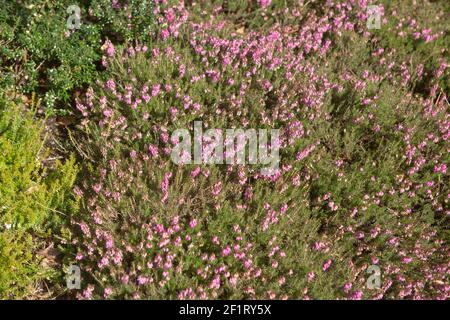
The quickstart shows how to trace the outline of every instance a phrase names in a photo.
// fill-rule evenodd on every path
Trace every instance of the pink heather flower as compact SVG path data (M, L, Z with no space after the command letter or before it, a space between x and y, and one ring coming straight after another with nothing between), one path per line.
M111 5L113 9L120 9L120 2L119 4L118 0L112 0L111 3L112 1Z
M141 299L140 298L139 292L138 294L137 292L133 294L133 299L137 300Z
M89 228L86 223L82 222L83 223L79 223L80 228L84 235L90 236L90 232Z
M92 285L88 285L88 286L83 292L83 297L86 299L90 299L92 298L92 294L94 290L94 286Z
M106 96L102 96L99 100L99 103L101 107L104 107L106 105L107 101L107 100Z
M219 194L221 191L222 187L222 183L220 181L214 185L212 192L213 195L215 196L219 195Z
M166 40L170 35L170 33L167 29L163 29L162 31L161 29L160 35L162 39L162 40Z
M197 220L196 219L192 219L189 224L189 225L191 228L195 228L197 225Z
M146 92L142 94L142 98L147 104L150 100L151 98Z
M196 178L199 174L201 170L201 168L199 167L197 167L191 171L191 176L192 178Z
M185 74L186 70L186 66L182 64L183 65L180 65L178 69L179 75L181 77L183 77Z
M216 276L212 281L209 286L210 289L219 289L221 285L220 277L218 276Z
M331 211L337 211L338 207L333 201L330 201L328 204L329 208L330 206Z
M121 282L126 285L127 283L128 285L129 280L129 276L127 275L125 275L121 277Z
M108 249L113 247L113 241L112 239L108 239L106 242L106 248L108 248Z
M352 283L348 282L344 285L343 291L344 290L345 293L347 293L351 290L352 286Z
M163 180L161 183L160 187L162 192L164 195L162 199L162 203L163 201L164 203L168 196L169 185L169 181L172 176L172 172L169 172L165 173Z
M408 257L403 257L401 261L403 261L401 262L407 264L410 263L412 260L412 258Z
M295 186L299 186L300 184L300 176L301 175L297 174L292 178L292 184Z
M101 62L104 67L107 68L109 67L109 64L106 57L104 56L102 56L102 62Z
M114 291L110 288L108 287L104 289L104 298L108 298L112 293Z
M112 79L108 79L110 80L107 80L106 84L106 88L114 92L116 88L116 85L114 80Z
M309 272L307 276L308 282L312 282L315 278L315 276L316 276L314 272Z
M209 69L211 70L206 70L205 74L214 82L218 82L220 76L220 72L219 72L215 70Z
M213 236L212 238L212 242L217 245L221 244L220 243L220 242L217 236Z
M165 13L165 17L167 21L170 25L174 23L176 18L175 10L173 8L169 8Z
M149 282L149 279L147 277L143 276L139 276L137 280L138 284L140 285L144 285Z
M332 263L332 260L327 260L324 264L322 269L324 272L328 270Z
M228 246L222 250L222 254L224 257L229 255L231 252L231 248Z
M157 84L153 86L151 95L154 96L156 96L160 91L161 85L159 84Z
M299 161L305 158L316 148L316 144L314 144L297 153L296 158Z
M113 45L112 44L107 48L107 52L108 56L112 57L114 55L115 51L115 49Z
M263 86L266 91L271 91L273 87L272 85L269 81L265 80L263 83Z
M114 113L113 112L111 109L107 109L103 111L103 115L107 118L112 117L110 116Z
M270 5L272 1L270 0L258 0L259 5L263 8L265 8L269 6Z
M362 291L357 291L353 293L351 297L352 300L361 300L363 295Z
M319 242L315 242L313 245L314 250L320 251L321 250L326 248L326 245L324 243L317 241Z
M109 258L107 256L103 256L99 263L98 262L98 267L101 269L109 265Z
M136 52L134 48L133 47L129 47L127 50L128 54L132 57L134 56Z
M102 47L103 50L106 50L107 55L110 57L114 56L115 50L114 46L110 40L106 40Z
M148 150L151 156L154 157L158 156L158 148L154 145L151 144L148 148Z
M434 172L437 173L441 173L445 174L447 170L447 168L446 164L442 164L440 165L436 165L434 168Z
M179 110L175 107L170 107L169 110L169 112L172 118L176 118L178 111Z
M102 188L103 187L99 184L95 184L93 187L93 190L97 193L99 193Z

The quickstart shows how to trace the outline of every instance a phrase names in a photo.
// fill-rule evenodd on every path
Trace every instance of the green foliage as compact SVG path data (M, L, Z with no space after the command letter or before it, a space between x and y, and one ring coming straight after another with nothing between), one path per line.
M72 157L63 164L58 162L51 168L46 168L43 161L48 152L43 138L43 122L34 119L32 113L1 97L0 104L0 147L2 151L0 158L0 298L22 298L30 294L35 283L47 275L47 270L41 264L42 257L36 254L36 250L41 249L49 242L48 236L59 232L58 229L66 215L75 210L77 205L71 194L72 186L76 176L77 168Z
M57 1L38 0L30 0L18 1L0 0L2 10L0 14L0 68L2 72L2 78L0 86L5 87L15 86L27 93L35 91L45 95L45 104L52 111L56 111L57 103L70 101L72 90L82 88L96 79L100 65L101 56L100 51L101 44L105 39L110 38L120 42L128 41L132 39L146 39L152 34L153 16L151 1L130 1L126 7L120 2L118 8L113 8L109 0L84 1L78 4L80 11L80 28L70 30L67 25L69 17L74 13L67 10L74 3L70 0ZM68 113L67 109L58 108L58 113ZM129 25L130 17L134 18L133 27Z
M95 24L99 26L103 34L115 39L128 41L147 40L154 34L156 21L153 12L153 0L143 0L117 1L117 6L112 6L110 0L92 0L88 9ZM131 25L129 21L133 21Z

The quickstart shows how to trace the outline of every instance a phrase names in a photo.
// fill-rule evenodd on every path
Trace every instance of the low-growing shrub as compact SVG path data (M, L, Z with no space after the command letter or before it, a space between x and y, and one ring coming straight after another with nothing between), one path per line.
M62 223L77 206L71 192L77 169L73 158L63 163L57 162L49 169L44 163L47 151L43 137L43 122L33 118L33 113L20 106L0 96L0 165L0 299L25 298L33 296L33 292L38 292L37 283L45 278L54 277L54 273L48 268L44 267L41 263L44 257L36 253L58 242L53 237L59 234ZM35 297L40 296L36 293Z
M64 132L60 131L64 147L72 142L82 168L73 189L77 166L73 157L63 164L49 160L43 121L34 119L34 114L2 97L0 101L0 285L0 298L34 297L42 293L39 283L49 283L53 295L82 299L312 299L448 299L449 211L449 44L445 13L450 9L448 2L409 1L300 1L288 0L226 1L126 0L58 1L2 1L0 16L0 87L20 97L35 91L44 96L47 107L61 106L65 112L75 112ZM204 153L216 147L211 138L195 139L193 123L201 120L203 130L212 129L280 129L279 164L268 177L260 170L268 164L239 164L177 163L171 155L181 140L171 134L186 128ZM63 272L69 264L81 267L81 290L64 290ZM370 30L368 5L379 4L381 27ZM70 5L80 6L80 24L74 30L67 27ZM225 158L237 151L221 150Z
M64 108L62 103L66 103L71 99L75 89L80 90L96 79L101 68L100 51L102 43L109 39L116 43L139 40L146 40L155 35L155 23L163 25L168 18L171 22L176 16L178 9L164 10L169 5L165 2L158 3L148 0L135 0L125 1L97 0L76 2L69 0L38 0L25 0L17 1L1 0L2 10L0 16L0 67L2 74L1 87L13 87L28 94L35 90L44 96L44 101L49 110L64 113L70 112L70 108ZM168 32L176 32L173 24ZM80 10L75 12L74 6ZM78 19L78 24L73 22Z
M437 58L433 60L432 76L423 97L410 93L422 76L419 68L409 67L402 52L387 52L375 35L366 32L365 5L355 6L327 2L320 10L286 11L285 21L302 20L302 24L293 33L291 24L271 24L268 29L231 32L227 14L218 10L217 19L205 20L194 17L181 27L178 37L166 36L147 43L119 48L110 43L104 47L105 79L97 82L77 104L82 120L79 133L85 160L84 173L76 192L83 200L83 208L73 221L75 260L83 272L83 290L77 293L77 298L292 298L375 298L447 298L448 234L443 226L448 224L448 102L442 90L447 65ZM270 177L261 176L258 165L177 165L169 157L177 141L170 136L177 129L191 129L195 120L202 121L204 128L281 129L280 168ZM381 269L380 287L369 287L367 269L371 264Z

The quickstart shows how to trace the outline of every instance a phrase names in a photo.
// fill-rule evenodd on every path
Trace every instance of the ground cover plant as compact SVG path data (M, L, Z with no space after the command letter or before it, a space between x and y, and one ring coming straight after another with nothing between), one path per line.
M73 158L63 163L56 161L50 166L43 163L48 159L49 151L43 135L43 120L37 121L33 118L33 113L25 108L22 104L18 105L1 95L0 100L0 145L2 152L0 159L0 229L0 298L4 299L34 297L42 296L46 292L37 286L42 281L58 278L50 266L55 264L55 255L48 254L52 246L59 242L52 237L63 234L63 228L61 212L70 212L76 209L76 203L71 195L77 169Z
M0 297L12 298L31 297L30 286L46 283L49 296L76 299L449 299L449 290L449 99L449 4L444 1L218 1L97 1L81 1L82 28L68 31L66 24L68 2L42 1L39 10L24 1L22 9L40 13L35 16L26 12L14 19L4 11L1 18L3 50L1 68L9 82L1 83L7 99L18 96L30 102L30 92L36 91L42 102L39 116L31 116L22 108L2 111L2 119L10 119L13 114L24 114L27 126L38 127L43 120L56 145L44 145L66 163L45 164L38 143L29 148L9 142L5 158L27 149L21 164L33 169L25 173L45 190L37 199L27 194L29 177L22 176L13 180L24 185L12 194L26 198L26 207L1 211L0 222L9 227L15 218L22 238L40 240L13 245L17 253L0 264ZM194 139L194 121L201 122L202 129L279 130L279 164L269 176L261 173L265 163L210 164L205 161L176 163L172 154L182 141L173 132L185 128L206 155L218 145L210 138ZM58 247L59 258L52 267L43 268L36 245ZM64 274L71 264L81 269L81 286L77 289L65 288ZM11 194L6 177L13 169L2 165L1 208L10 208ZM51 32L41 32L41 39L28 32L29 26L51 30L60 35L53 50L48 44ZM71 116L69 123L54 122L53 107L47 104L52 93L60 112ZM381 16L379 28L368 28L369 5L377 5ZM19 263L24 272L19 280L12 280L10 264ZM52 276L26 276L35 267ZM28 141L44 141L38 129ZM19 292L11 291L12 281L23 283ZM228 157L239 151L225 149L218 152ZM31 72L41 62L46 72ZM2 237L4 251L13 246ZM272 139L270 149L276 148Z

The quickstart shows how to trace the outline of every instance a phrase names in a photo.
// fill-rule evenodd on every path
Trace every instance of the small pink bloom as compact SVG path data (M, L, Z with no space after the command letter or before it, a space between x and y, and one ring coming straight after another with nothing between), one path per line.
M270 0L258 0L259 5L263 8L265 8L269 6L270 5L272 1Z
M121 277L121 282L126 285L127 283L128 285L129 280L129 276L127 275L125 275Z
M189 224L189 225L191 228L195 228L197 225L197 220L196 219L192 219Z
M147 277L143 276L139 276L137 280L137 281L139 285L143 285L149 282L149 279Z
M348 293L352 287L352 283L347 282L344 286L344 287L343 289L345 293Z
M228 245L226 248L222 250L222 254L224 257L229 255L231 253L231 249Z
M170 33L167 29L163 29L160 33L160 35L162 39L162 40L166 40L169 37Z
M403 257L402 259L402 263L408 264L408 263L412 262L412 258L408 257Z
M104 297L107 298L112 294L113 290L110 288L108 287L104 289Z
M332 263L332 260L327 260L324 264L322 269L324 272L328 270Z
M357 291L353 293L351 297L351 299L356 300L361 300L363 295L362 291Z

